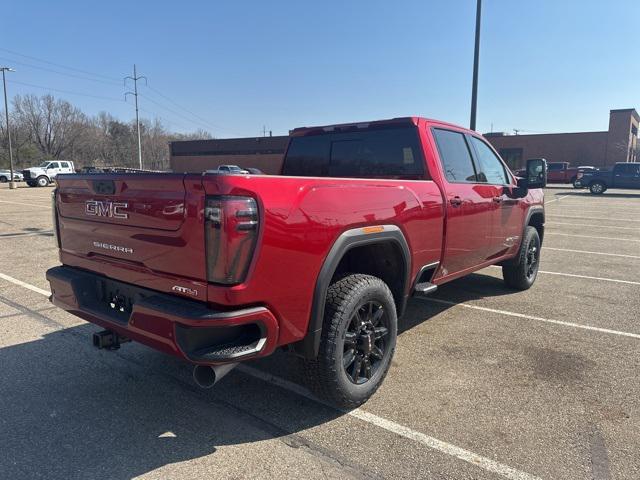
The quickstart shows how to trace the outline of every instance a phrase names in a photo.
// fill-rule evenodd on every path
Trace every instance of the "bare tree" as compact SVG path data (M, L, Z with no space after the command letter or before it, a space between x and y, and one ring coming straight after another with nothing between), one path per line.
M53 96L47 95L40 97L33 95L27 95L23 97L18 95L13 100L15 115L18 122L28 127L33 141L43 155L49 158L60 158L68 151L72 149L75 143L87 128L87 117L77 108L72 106L69 102L62 100L55 100Z

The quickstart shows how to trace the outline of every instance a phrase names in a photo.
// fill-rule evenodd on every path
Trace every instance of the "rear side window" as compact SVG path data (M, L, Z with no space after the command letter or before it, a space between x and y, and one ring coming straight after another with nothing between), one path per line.
M634 175L638 173L639 167L639 165L635 163L628 163L630 164L625 164L617 165L616 169L617 173L630 175Z
M473 165L472 158L469 147L463 134L449 130L439 129L433 129L433 133L435 138L440 158L445 175L448 181L454 183L476 183L476 173Z
M69 163L67 162L61 162L61 167L64 168L69 168Z
M415 179L424 178L424 162L415 127L373 129L354 132L332 133L292 138L283 168L283 175L344 177L351 178L404 178Z
M471 141L476 151L477 165L477 176L479 182L484 182L495 185L506 185L510 183L504 167L501 161L487 145L481 140L475 137L471 136Z
M330 143L325 135L318 135L316 136L293 137L289 146L284 163L283 170L283 175L298 176L326 176L328 173L328 164L330 148Z

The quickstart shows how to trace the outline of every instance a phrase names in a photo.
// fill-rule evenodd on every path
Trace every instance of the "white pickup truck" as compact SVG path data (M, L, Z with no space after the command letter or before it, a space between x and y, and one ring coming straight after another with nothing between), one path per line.
M52 183L58 174L73 173L75 172L74 162L66 161L52 160L54 161L45 161L36 167L31 167L23 170L24 179L30 187L43 187Z

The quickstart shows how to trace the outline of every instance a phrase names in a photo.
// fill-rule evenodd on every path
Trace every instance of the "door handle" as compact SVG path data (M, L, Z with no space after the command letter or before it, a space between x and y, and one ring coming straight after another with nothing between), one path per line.
M502 203L503 200L501 196L497 196L492 198L493 202L498 204Z
M462 199L458 196L456 196L450 199L450 204L454 207L458 207L462 205Z

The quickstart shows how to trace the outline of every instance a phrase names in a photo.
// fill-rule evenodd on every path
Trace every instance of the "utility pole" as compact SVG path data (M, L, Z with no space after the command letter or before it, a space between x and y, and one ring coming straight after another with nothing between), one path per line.
M472 89L471 111L470 126L471 131L476 129L477 94L479 61L480 37L481 15L481 6L482 0L477 0L476 19L475 37L474 60L473 72Z
M8 142L10 162L10 182L9 189L14 189L18 187L14 179L13 162L12 147L10 129L9 121L8 108L7 94L5 72L12 72L16 71L8 67L0 67L2 71L4 94L5 114L6 126Z
M139 167L142 171L143 168L141 146L141 136L139 118L138 102L138 98L137 81L144 78L146 85L147 79L145 76L137 76L136 66L134 63L133 70L133 76L128 76L124 78L125 86L126 84L126 80L130 79L134 81L134 92L125 92L125 101L128 94L134 95L135 102L136 122L137 135L138 147L138 153Z

